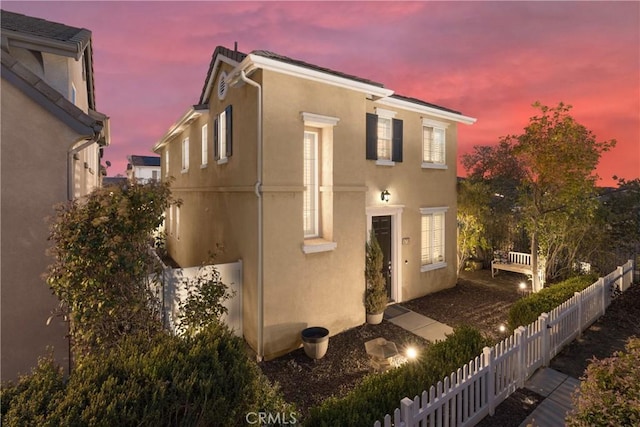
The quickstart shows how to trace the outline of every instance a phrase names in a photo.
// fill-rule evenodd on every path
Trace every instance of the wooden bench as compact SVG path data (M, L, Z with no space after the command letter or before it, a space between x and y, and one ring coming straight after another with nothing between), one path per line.
M509 271L524 274L532 275L531 258L530 254L515 252L509 252L507 262L499 260L492 260L491 265L492 278L496 276L495 275L498 270Z

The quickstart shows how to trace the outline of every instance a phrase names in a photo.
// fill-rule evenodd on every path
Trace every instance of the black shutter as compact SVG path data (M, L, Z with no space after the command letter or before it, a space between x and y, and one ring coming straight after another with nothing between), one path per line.
M226 156L229 157L232 155L232 106L230 105L225 109L226 121L226 135L224 136L226 139Z
M214 157L215 161L220 159L219 152L219 118L217 115L214 120L213 127L213 139Z
M369 113L366 113L366 159L377 160L377 125L378 119L377 115Z
M402 162L403 158L403 121L398 119L392 119L392 161L397 162Z

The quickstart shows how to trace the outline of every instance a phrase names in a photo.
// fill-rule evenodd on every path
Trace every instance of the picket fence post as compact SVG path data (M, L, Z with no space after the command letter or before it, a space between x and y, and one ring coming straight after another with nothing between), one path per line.
M582 316L583 310L582 293L580 292L576 292L575 291L574 296L576 298L577 304L577 308L578 314L577 312L578 320L578 331L577 338L580 338L582 334L583 328L583 323Z
M543 366L547 367L549 365L550 357L550 350L551 345L550 340L550 328L548 324L548 319L549 315L546 313L542 313L538 319L540 327L542 334L542 352Z
M495 385L496 377L494 371L493 361L494 357L494 351L493 347L483 347L483 355L485 363L487 370L487 397L489 409L489 415L493 417L495 410Z
M606 295L605 288L605 282L604 278L600 277L597 282L597 284L600 288L601 302L601 309L598 317L603 316L606 310L606 302L605 293Z
M527 361L526 357L527 351L527 340L525 336L526 330L523 326L519 326L514 332L515 336L515 341L517 348L518 372L518 377L517 381L518 387L523 389L527 374Z
M414 403L413 400L405 396L401 401L401 419L405 427L412 426L412 423L409 423L410 420L412 420L412 413L413 415L412 407Z

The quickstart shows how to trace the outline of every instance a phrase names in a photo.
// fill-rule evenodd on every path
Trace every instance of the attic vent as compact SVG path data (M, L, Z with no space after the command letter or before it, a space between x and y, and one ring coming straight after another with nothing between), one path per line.
M226 81L227 74L226 72L222 72L219 77L218 84L218 97L221 101L222 100L226 97L228 86L227 82Z

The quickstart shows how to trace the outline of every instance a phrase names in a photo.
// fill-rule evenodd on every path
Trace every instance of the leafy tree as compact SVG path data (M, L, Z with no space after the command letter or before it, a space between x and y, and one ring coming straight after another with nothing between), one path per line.
M458 209L457 213L458 237L457 242L458 272L463 269L466 261L474 257L482 258L481 252L491 247L487 239L486 227L490 216L490 209L491 195L486 184L480 181L462 180L458 186Z
M152 183L146 184L131 183L123 187L110 187L96 190L80 201L75 201L57 207L57 215L51 226L50 240L54 242L50 252L54 259L46 274L47 283L61 302L61 313L70 323L70 337L75 356L81 356L91 351L105 350L113 346L125 335L143 333L154 335L162 325L159 321L160 309L157 299L149 285L155 259L150 249L152 232L162 223L164 211L172 202L168 183Z
M503 137L497 146L476 148L473 152L465 157L463 162L469 174L476 179L487 178L497 187L501 184L513 182L517 191L514 206L521 215L521 220L529 236L533 270L538 271L540 251L546 256L546 273L554 275L558 269L570 266L576 254L566 249L580 244L580 239L588 235L589 227L593 222L597 202L595 198L597 176L594 172L601 154L615 145L615 140L599 142L590 130L576 121L569 113L571 106L561 102L553 109L538 102L532 105L540 112L531 118L522 134ZM538 275L533 274L533 287L537 292L541 287ZM554 237L562 231L565 237L558 248L559 243ZM571 227L570 222L579 227Z

